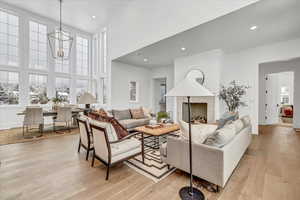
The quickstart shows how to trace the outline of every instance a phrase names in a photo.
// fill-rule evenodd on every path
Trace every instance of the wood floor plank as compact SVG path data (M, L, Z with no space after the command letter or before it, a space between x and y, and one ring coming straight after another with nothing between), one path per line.
M65 136L54 137L32 142L7 145L0 146L0 200L13 200L18 199L27 200L54 200L58 199L63 200L92 200L96 199L107 200L142 200L179 199L178 190L189 183L188 175L178 170L161 181L156 183L123 164L119 164L111 169L110 179L105 182L106 167L97 160L93 169L90 165L90 161L85 161L85 150L77 154L78 135L69 135ZM300 200L300 133L296 133L292 128L277 126L261 126L259 136L253 136L253 141L225 187L217 194L213 193L201 188L208 200L274 200L278 199L285 200ZM9 135L11 130L4 132L0 131L0 136L4 134Z

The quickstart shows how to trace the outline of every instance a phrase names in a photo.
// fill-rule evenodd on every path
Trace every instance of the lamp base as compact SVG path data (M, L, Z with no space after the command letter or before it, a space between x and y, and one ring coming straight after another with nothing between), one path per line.
M179 194L182 200L203 200L205 199L204 195L201 191L196 188L193 187L193 194L191 194L190 189L190 187L186 186L188 187L184 187L180 189Z

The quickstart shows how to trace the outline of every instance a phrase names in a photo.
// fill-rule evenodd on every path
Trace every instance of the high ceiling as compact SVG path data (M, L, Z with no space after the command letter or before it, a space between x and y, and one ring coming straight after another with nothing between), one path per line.
M95 32L98 28L104 25L107 21L115 12L119 8L126 6L127 4L133 0L63 0L63 23L91 33ZM59 0L0 0L3 2L32 12L51 19L59 21ZM94 19L91 17L93 16L97 17Z
M221 49L225 52L231 52L267 44L277 42L300 38L300 0L264 0L234 12L204 24L171 37L163 40L117 59L118 61L136 66L149 67L155 67L171 65L176 58L215 49ZM249 30L254 26L258 26L257 30ZM183 46L186 50L184 51L180 50Z

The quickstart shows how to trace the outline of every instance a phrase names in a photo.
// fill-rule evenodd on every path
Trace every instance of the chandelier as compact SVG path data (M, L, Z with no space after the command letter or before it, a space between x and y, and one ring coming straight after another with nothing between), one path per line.
M68 60L70 56L73 41L73 37L69 36L71 35L65 31L63 31L62 26L62 0L58 0L60 3L60 14L59 29L57 29L53 32L47 34L50 47L52 56L55 59Z

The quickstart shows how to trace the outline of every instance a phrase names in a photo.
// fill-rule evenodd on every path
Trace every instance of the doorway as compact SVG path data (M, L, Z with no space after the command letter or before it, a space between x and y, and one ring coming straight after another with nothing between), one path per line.
M293 98L294 90L294 72L288 71L290 72L285 72L266 74L265 79L265 125L293 125L294 96Z
M167 91L167 79L165 78L155 78L153 82L154 84L153 90L154 98L154 109L155 113L162 112L166 112L166 99L165 95Z

